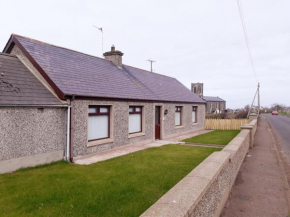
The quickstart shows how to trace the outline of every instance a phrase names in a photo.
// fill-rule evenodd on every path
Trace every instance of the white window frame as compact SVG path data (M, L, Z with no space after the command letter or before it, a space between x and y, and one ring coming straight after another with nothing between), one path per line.
M110 118L111 108L110 106L94 105L90 105L88 111L88 142L90 142L98 140L102 140L110 138ZM97 117L100 116L104 116L108 117L108 121L107 125L108 129L107 134L108 136L103 137L89 138L89 121L90 117ZM106 110L108 111L104 111L104 109ZM95 110L95 111L92 110L96 109Z
M198 119L197 121L198 107L199 106L193 106L192 109L192 123L197 123Z
M143 129L143 107L141 106L129 106L129 112L128 127L128 131L129 135L135 134L142 133ZM139 115L140 117L140 130L136 131L131 131L130 133L130 115L134 116Z
M176 106L175 109L175 125L176 127L181 126L182 126L182 106ZM179 123L178 125L176 119L177 118L176 115L179 114L179 120L180 118Z

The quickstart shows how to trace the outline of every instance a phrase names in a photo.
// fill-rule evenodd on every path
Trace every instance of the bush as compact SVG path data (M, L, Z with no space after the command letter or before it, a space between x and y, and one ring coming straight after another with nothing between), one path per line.
M248 114L248 111L246 110L241 110L243 111L239 111L235 116L235 119L246 119Z
M229 119L230 118L226 113L223 113L219 114L206 114L206 119Z

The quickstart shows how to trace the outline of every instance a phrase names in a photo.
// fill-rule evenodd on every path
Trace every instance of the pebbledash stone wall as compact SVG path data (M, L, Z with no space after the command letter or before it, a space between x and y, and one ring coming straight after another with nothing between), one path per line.
M72 101L73 123L73 149L74 157L91 154L124 145L131 144L149 143L155 141L155 106L161 106L161 139L164 139L204 129L205 105L191 104L182 104L139 102L115 101L93 100L83 100L77 99ZM103 141L88 142L87 136L88 126L88 109L89 105L107 105L111 106L110 125L110 138ZM143 116L143 131L140 133L129 135L128 133L129 117L129 106L142 106ZM182 126L178 127L175 127L175 106L183 106L182 113ZM198 118L197 116L198 123L193 124L191 123L192 117L192 106L198 106ZM163 115L166 109L168 110L168 115Z
M66 109L62 108L43 108L39 109L34 107L1 107L0 112L0 173L13 171L22 167L32 166L44 163L48 163L55 160L61 160L64 155L64 151L66 144Z
M192 104L175 104L165 103L167 104L163 104L163 110L168 110L168 114L165 116L164 125L164 130L163 139L165 139L177 136L197 130L199 130L204 129L205 123L205 106L204 104L200 105ZM182 126L178 127L175 127L175 107L177 106L182 106ZM194 106L198 106L197 111L197 123L192 123L192 107Z
M221 151L213 153L168 192L162 197L146 211L140 217L189 217L218 217L221 213L230 193L232 187L235 181L237 175L250 146L251 141L251 133L255 133L257 126L257 120L254 120L248 125L252 125L252 129L244 129Z

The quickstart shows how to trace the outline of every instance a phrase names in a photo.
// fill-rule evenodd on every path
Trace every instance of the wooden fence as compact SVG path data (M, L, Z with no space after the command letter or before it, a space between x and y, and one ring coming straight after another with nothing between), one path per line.
M249 119L206 119L205 125L205 129L214 130L220 129L221 130L239 130L240 128L243 124L247 124L250 122Z

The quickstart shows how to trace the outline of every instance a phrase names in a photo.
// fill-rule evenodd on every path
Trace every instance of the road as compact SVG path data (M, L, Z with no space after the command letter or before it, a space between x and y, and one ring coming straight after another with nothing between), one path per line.
M277 115L266 114L265 116L266 116L272 128L275 132L278 138L279 143L280 143L283 152L290 154L290 117L283 116Z
M283 169L286 176L288 182L288 187L290 184L290 117L283 116L279 116L268 114L264 116L268 119L270 125L274 132L274 137L276 137L276 143L278 144L277 146L282 163L284 169ZM289 187L288 188L288 200L290 204L290 191Z

